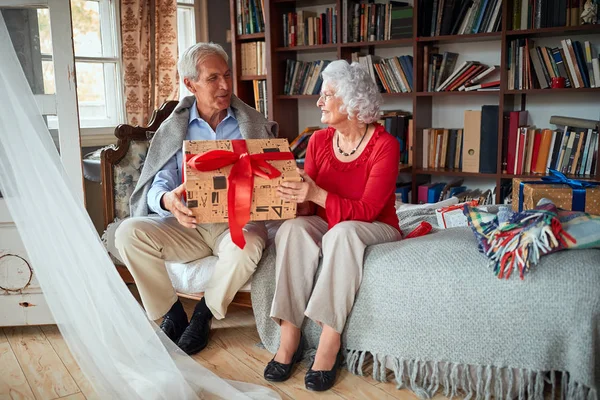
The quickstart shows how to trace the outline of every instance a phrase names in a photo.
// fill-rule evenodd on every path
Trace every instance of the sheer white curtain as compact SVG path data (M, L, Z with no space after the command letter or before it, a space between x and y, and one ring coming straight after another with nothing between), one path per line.
M222 380L179 350L145 314L120 278L109 258L85 210L70 188L56 150L34 100L11 43L3 18L0 14L0 126L0 187L19 232L53 315L65 340L81 368L101 398L112 399L193 399L205 398L244 399L278 399L277 394L262 386Z

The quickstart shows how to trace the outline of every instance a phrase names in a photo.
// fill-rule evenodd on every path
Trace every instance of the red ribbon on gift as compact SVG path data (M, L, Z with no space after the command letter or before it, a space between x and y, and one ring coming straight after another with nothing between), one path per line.
M186 155L186 162L191 168L201 172L210 172L233 164L228 179L228 215L230 232L233 242L239 247L243 249L246 243L243 233L243 227L249 222L254 181L254 175L267 179L275 179L282 173L266 161L285 160L295 160L292 152L272 152L249 154L245 140L231 140L233 151L221 150L213 150L197 155Z

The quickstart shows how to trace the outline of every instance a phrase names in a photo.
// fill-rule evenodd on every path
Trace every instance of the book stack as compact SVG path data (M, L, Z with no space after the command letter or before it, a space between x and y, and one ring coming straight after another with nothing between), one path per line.
M381 4L375 4L370 1L363 1L343 0L342 6L343 10L342 39L343 43L377 41L406 38L411 38L413 35L413 9L408 2L392 1Z
M262 113L268 119L267 96L267 84L266 80L253 80L253 86L255 105L255 109Z
M380 57L372 55L367 55L363 56L358 53L352 53L352 62L359 62L368 71L372 78L377 84L381 93L407 93L413 91L413 57L409 55L398 56L384 59Z
M502 0L420 0L419 7L422 11L419 16L420 20L419 25L421 28L420 36L459 35L464 34L489 33L499 31L501 27Z
M330 62L326 60L322 60L307 62L292 60L288 59L286 62L286 70L284 92L285 95L316 95L320 93L322 82L322 78L321 73Z
M236 0L237 18L237 35L260 33L265 31L264 14L263 12L264 8L264 0Z
M411 113L399 110L390 110L386 111L382 111L382 115L377 122L386 128L384 129L398 140L400 147L400 163L408 165L412 165L412 148L414 141L413 121Z
M550 169L554 169L570 175L579 176L588 176L597 173L599 136L597 127L566 126L562 129L540 129L527 124L527 111L506 113L505 120L507 142L506 146L506 169L509 174L545 174ZM581 125L575 120L574 124Z
M518 39L510 42L508 52L508 90L520 90L538 88L544 89L552 87L552 78L561 77L565 79L565 88L591 88L600 87L600 61L590 41L580 42L569 39L561 40L560 45L554 48L536 46L531 39Z
M294 154L296 161L301 163L304 162L309 140L313 133L318 130L323 128L317 126L312 126L304 129L290 144L290 151Z
M308 46L333 43L337 43L337 7L332 8L327 8L324 13L318 14L312 11L302 10L295 12L283 13L283 47Z
M438 47L424 46L423 83L424 92L459 91L498 91L500 87L499 70L499 66L489 66L476 61L465 61L455 68L458 57L458 53L446 52L439 54Z
M596 15L585 10L585 4L587 0L512 0L513 13L512 14L512 29L516 30L535 29L553 27L573 26L582 25L582 16L588 24L595 24L599 22Z
M265 41L256 41L258 42L241 43L241 54L242 74L243 76L252 75L262 75L266 74L266 57Z

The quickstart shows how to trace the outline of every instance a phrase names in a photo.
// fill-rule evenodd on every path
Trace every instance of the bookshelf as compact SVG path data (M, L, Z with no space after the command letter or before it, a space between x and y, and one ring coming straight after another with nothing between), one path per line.
M495 202L501 203L500 185L516 176L528 178L542 176L538 174L514 175L502 170L504 124L505 112L526 110L528 98L551 95L557 104L569 102L571 96L586 96L591 100L600 98L600 88L580 88L508 90L507 71L507 57L510 41L521 38L562 38L592 35L600 35L600 24L516 30L512 30L512 0L503 0L501 8L502 20L499 31L458 35L418 36L419 28L420 1L413 0L412 38L363 42L342 43L342 6L345 0L264 0L264 13L266 32L252 35L232 35L233 62L236 94L248 104L254 104L251 77L241 77L239 63L240 43L255 40L264 40L266 44L266 69L268 117L280 124L280 136L292 141L306 125L315 125L319 121L308 121L299 127L300 108L317 101L318 95L284 95L284 89L287 59L296 60L308 57L314 59L345 59L350 62L352 53L359 51L373 55L384 49L392 51L397 48L403 50L398 54L413 54L413 91L408 93L383 93L384 103L401 101L407 111L412 111L415 143L411 146L413 166L399 165L399 173L410 175L412 182L412 201L417 202L417 183L425 177L458 177L484 179L493 183L497 189ZM423 145L422 141L423 129L434 127L434 111L439 101L473 104L498 104L499 111L496 173L478 173L455 170L422 168ZM478 91L423 92L424 46L464 46L482 42L500 52L500 91ZM311 6L321 12L326 7L337 7L337 43L331 43L306 46L287 47L283 45L283 16L288 13ZM236 0L230 0L232 32L236 32ZM600 167L595 176L576 176L577 179L600 179ZM549 121L539 121L538 123L550 127ZM589 115L589 119L598 119L600 115ZM560 115L560 107L555 114Z

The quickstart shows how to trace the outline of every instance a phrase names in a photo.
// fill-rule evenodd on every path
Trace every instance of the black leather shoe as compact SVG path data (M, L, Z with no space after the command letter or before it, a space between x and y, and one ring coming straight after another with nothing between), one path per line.
M265 380L273 382L282 382L288 380L291 376L294 364L302 360L303 353L304 347L304 338L302 334L301 335L298 347L292 358L291 362L289 364L285 364L275 361L274 358L269 362L265 368L264 372L264 376Z
M185 323L182 321L178 321L174 318L167 315L163 319L162 324L161 322L160 328L169 339L175 343L177 343L183 333L186 329L188 325L186 317Z
M185 330L177 343L178 347L186 353L186 354L191 355L198 353L207 346L209 337L212 318L192 318L189 325Z
M328 371L316 371L312 369L312 364L305 376L305 385L306 389L313 391L325 391L330 389L334 384L336 379L337 373L337 369L341 366L343 359L341 350L337 355L336 360L332 369Z

